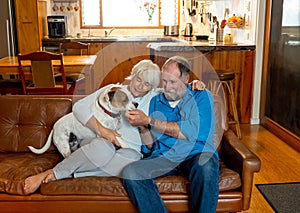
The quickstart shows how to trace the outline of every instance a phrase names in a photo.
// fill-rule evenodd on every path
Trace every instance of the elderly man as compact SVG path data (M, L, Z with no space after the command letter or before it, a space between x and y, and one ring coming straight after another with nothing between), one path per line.
M184 58L178 56L174 56L165 62L162 68L162 74L163 92L157 96L153 97L150 103L149 116L138 110L128 111L126 114L131 124L139 127L144 144L142 148L146 157L139 161L129 164L123 171L123 184L133 202L140 212L168 212L160 195L154 179L161 176L172 175L185 175L191 182L190 190L192 197L192 203L193 211L205 213L216 212L218 198L219 162L218 155L214 146L212 139L215 129L215 120L213 110L213 98L209 90L193 91L188 83L191 69L188 61Z

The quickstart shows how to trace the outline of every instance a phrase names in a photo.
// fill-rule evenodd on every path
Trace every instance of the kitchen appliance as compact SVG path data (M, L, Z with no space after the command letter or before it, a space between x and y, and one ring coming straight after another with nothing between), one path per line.
M57 38L53 39L43 39L42 42L42 46L43 50L50 52L57 53L59 53L59 44L60 42L64 42L64 38Z
M1 48L0 49L0 58L7 56L14 56L18 52L17 47L16 25L15 21L14 6L14 0L3 0L2 2L1 0L0 15L0 44Z
M169 26L164 26L164 35L167 36L178 36L179 34L179 26L177 25L173 25Z
M191 37L193 33L193 27L192 23L187 23L185 28L184 35L184 36L189 37Z
M67 36L67 17L65 16L47 16L48 28L48 37L51 38L63 38Z

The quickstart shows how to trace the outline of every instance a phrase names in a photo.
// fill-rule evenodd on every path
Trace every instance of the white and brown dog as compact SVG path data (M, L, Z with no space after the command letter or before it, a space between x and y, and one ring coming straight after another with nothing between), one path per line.
M31 151L37 154L41 154L48 150L51 144L52 138L55 145L60 153L65 157L69 155L80 146L80 141L84 139L91 139L99 136L93 131L78 121L72 112L60 118L55 124L49 136L45 145L41 149L37 149L31 146L27 146ZM132 103L132 96L122 89L121 85L113 85L105 90L105 91L100 94L97 100L93 105L92 109L94 116L101 124L107 128L117 131L120 127L121 123L121 112L126 110L135 109L136 106ZM120 138L117 139L123 148L128 148L129 146Z

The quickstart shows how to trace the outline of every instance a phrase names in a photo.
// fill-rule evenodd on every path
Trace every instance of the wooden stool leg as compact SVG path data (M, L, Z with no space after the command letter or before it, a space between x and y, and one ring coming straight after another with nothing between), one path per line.
M222 83L220 81L212 80L208 82L208 89L210 90L213 95L215 95L219 94L220 88L221 90Z
M236 128L236 132L239 139L243 138L242 137L240 127L238 115L235 99L234 94L233 86L232 81L228 81L230 82L226 82L225 84L227 87L229 94L230 97L231 103L233 114L234 121L232 122L235 124Z

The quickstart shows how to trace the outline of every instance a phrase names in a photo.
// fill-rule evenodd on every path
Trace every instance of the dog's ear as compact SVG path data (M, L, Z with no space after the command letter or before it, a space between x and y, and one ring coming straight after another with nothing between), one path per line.
M115 94L115 91L110 91L107 93L108 99L109 97L109 102L111 102Z
M110 89L107 95L108 95L109 101L111 102L115 94L120 88L118 87L114 87L110 88Z
M114 87L110 88L110 91L115 92L121 88L119 87L112 86Z

